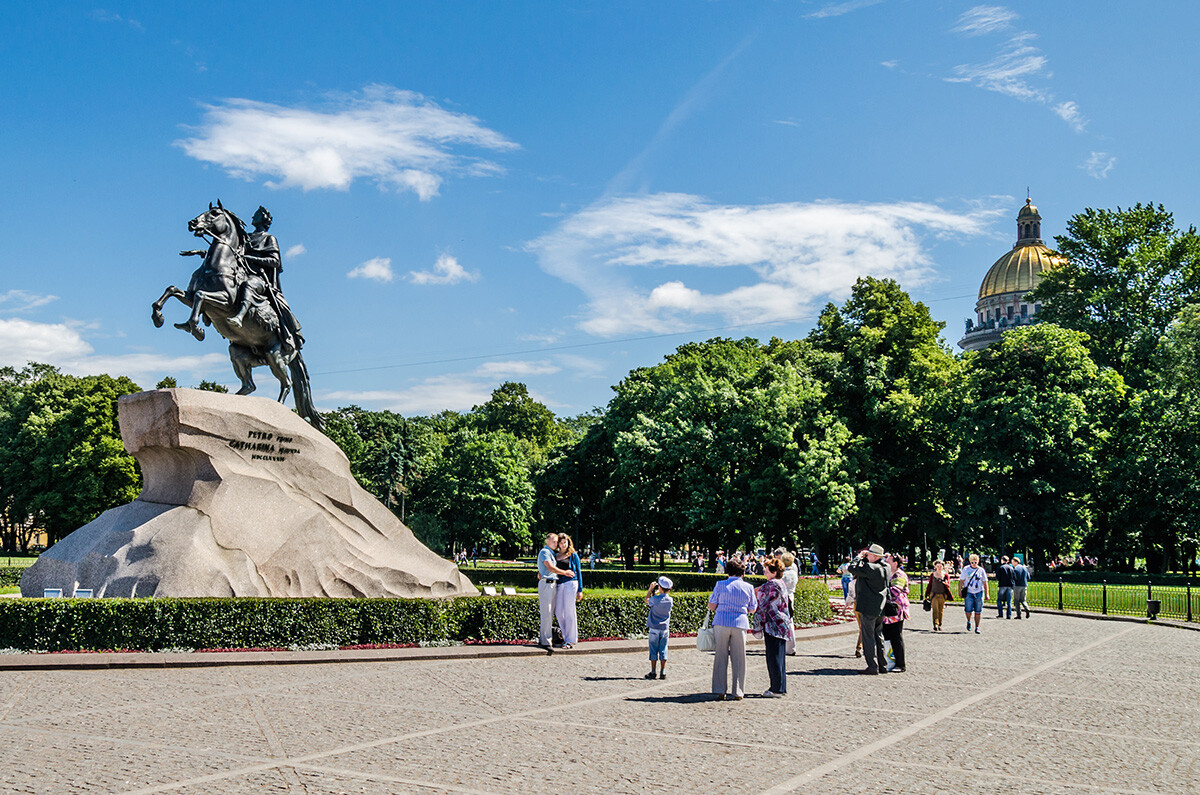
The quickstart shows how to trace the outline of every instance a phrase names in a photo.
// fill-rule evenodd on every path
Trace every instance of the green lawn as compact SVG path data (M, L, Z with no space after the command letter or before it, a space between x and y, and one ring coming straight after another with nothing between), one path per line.
M1146 585L1115 585L1062 583L1062 607L1066 610L1146 617L1148 592ZM1188 620L1188 589L1184 586L1162 586L1154 585L1150 593L1153 598L1161 602L1159 617L1165 619ZM1059 608L1059 583L1032 581L1029 586L1026 599L1030 607ZM1192 620L1200 620L1200 587L1192 587L1191 592L1191 608ZM993 579L989 584L989 602L994 607L997 588ZM914 580L914 594L921 593ZM961 605L961 601L956 598L955 603Z
M0 555L0 566L18 568L24 568L30 566L39 559L36 556Z

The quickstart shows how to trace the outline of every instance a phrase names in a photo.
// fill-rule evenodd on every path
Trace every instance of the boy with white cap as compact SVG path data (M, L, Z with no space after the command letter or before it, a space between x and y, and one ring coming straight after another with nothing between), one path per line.
M660 576L648 589L646 600L649 610L647 621L650 667L646 679L665 679L665 670L669 637L669 621L673 602L670 593L673 587L673 582L665 576ZM656 674L656 661L658 661L658 673Z

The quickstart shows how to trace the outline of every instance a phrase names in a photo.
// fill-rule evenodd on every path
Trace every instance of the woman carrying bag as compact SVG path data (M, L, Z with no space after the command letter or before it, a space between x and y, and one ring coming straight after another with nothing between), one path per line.
M744 697L745 675L745 636L750 627L749 614L757 610L757 600L753 588L741 578L745 570L739 561L729 560L726 565L727 579L717 583L709 599L708 610L713 613L713 629L715 637L715 652L712 676L712 691L717 700L740 700ZM732 688L727 689L729 663L732 663Z
M942 627L945 603L953 598L950 586L950 576L941 560L934 563L934 570L929 576L925 600L928 605L925 609L932 609L933 631L941 631Z

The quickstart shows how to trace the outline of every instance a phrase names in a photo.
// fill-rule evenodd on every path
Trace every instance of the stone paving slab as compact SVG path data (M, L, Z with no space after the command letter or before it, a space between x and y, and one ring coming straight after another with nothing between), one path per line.
M290 661L282 665L0 670L0 793L116 792L129 793L622 793L925 793L968 789L973 793L1200 792L1200 691L1196 679L1200 634L1134 623L1089 621L1040 613L1029 621L984 620L984 634L928 632L928 616L918 615L907 634L908 672L875 677L860 676L852 637L828 633L801 644L789 663L787 699L757 698L767 680L761 645L751 645L746 700L716 703L709 694L712 655L697 652L691 639L672 646L666 681L646 681L642 644L618 644L605 653L525 653L513 656L413 655L401 660L360 659L353 665Z

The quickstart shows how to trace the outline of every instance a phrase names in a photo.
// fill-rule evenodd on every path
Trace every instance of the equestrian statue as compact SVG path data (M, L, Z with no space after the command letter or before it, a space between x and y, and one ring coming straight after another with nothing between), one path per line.
M280 286L281 259L277 239L268 232L273 218L261 205L252 217L254 232L247 233L244 221L218 203L187 223L194 236L211 240L206 250L187 250L179 252L181 256L203 256L203 264L193 273L186 292L172 284L152 306L152 320L157 328L164 324L162 308L172 296L192 309L187 322L173 324L201 341L206 337L203 325L212 325L228 342L232 367L242 383L238 395L251 394L256 389L251 368L267 365L280 383L279 403L285 401L294 385L296 412L319 430L323 423L313 404L308 374L301 352L304 341L300 325L283 296Z

